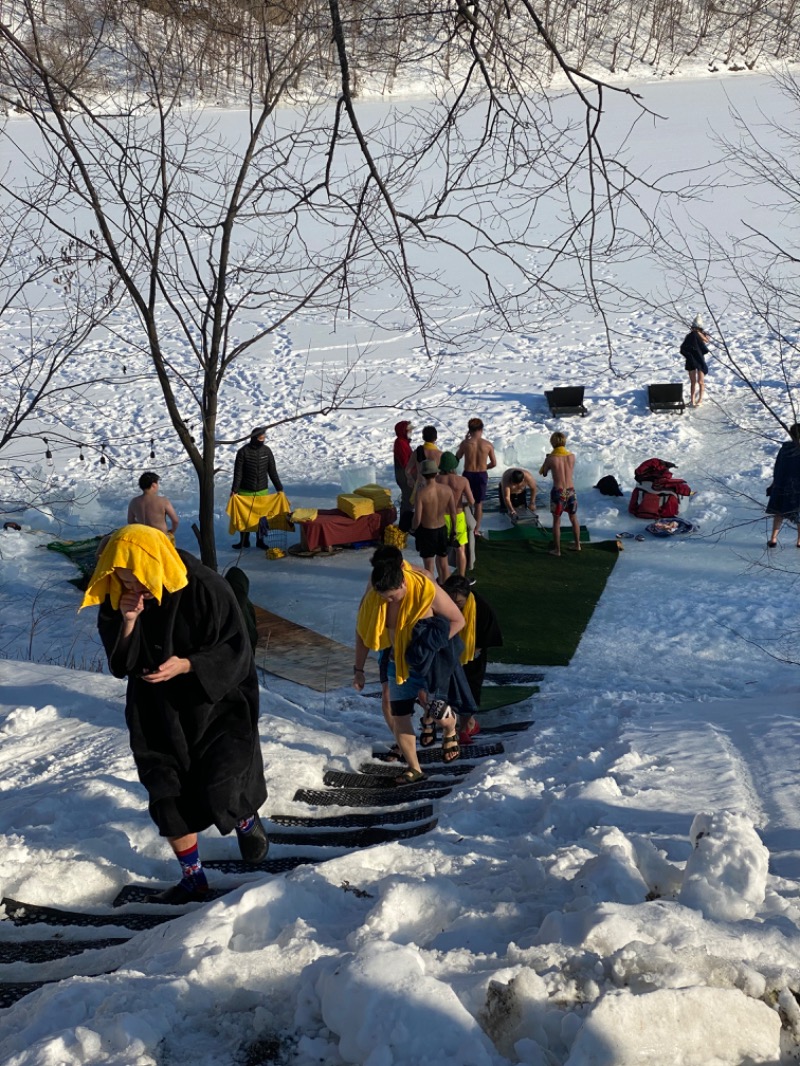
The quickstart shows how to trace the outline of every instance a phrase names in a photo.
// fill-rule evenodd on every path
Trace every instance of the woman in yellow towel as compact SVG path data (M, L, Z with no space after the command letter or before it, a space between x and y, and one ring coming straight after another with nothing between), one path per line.
M410 673L406 660L406 651L411 640L413 628L421 619L439 616L450 622L449 633L450 639L464 628L464 617L447 594L424 573L405 562L399 549L385 545L375 551L371 559L372 571L370 582L359 607L355 641L354 686L358 692L364 687L364 667L370 650L381 652L381 679L389 697L387 721L408 768L396 780L397 784L413 783L424 779L417 756L415 735L412 722L415 700L427 704L426 681ZM443 736L442 750L444 761L458 757L457 718L448 708L449 714L442 717ZM424 747L436 743L435 722L426 709L420 741Z
M250 863L265 857L269 842L256 812L267 797L258 729L259 695L254 661L243 618L230 585L188 553L176 550L164 532L136 523L116 531L106 541L81 606L99 605L98 626L113 676L128 678L125 714L138 775L149 795L149 812L161 835L167 838L182 868L181 882L152 898L155 902L179 904L208 898L208 887L198 852L197 833L213 824L224 835L236 829L241 856Z

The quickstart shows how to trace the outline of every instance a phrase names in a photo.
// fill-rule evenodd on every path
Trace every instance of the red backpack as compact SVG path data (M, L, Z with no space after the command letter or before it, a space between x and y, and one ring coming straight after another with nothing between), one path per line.
M632 515L651 521L658 518L668 518L677 516L680 509L680 498L691 495L691 489L683 479L673 477L671 470L675 464L654 458L641 463L636 469L634 474L637 484L632 493L628 509Z

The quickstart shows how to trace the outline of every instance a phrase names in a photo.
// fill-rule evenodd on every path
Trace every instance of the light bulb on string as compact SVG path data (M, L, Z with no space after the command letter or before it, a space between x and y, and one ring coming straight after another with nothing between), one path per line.
M79 445L79 460L81 461L85 461L85 455L84 457L83 450L84 446L81 442Z
M52 463L53 459L52 452L50 448L48 439L43 437L43 441L46 447L45 456L46 460Z
M101 448L101 455L99 461L101 465L106 465L107 461L105 453L105 449L106 445L102 443Z
M151 438L150 447L150 458L153 459L155 458L154 442L154 438Z

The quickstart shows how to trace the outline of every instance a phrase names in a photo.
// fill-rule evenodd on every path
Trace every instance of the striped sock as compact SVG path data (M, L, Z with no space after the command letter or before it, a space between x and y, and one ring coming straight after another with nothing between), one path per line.
M200 888L207 887L207 880L199 856L199 847L196 843L193 847L175 853L181 866L182 874L182 881L187 887Z

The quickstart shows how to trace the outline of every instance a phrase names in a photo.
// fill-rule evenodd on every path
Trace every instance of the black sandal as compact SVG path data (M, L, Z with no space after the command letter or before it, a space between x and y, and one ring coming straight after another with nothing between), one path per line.
M441 748L442 754L442 758L445 763L449 763L458 759L461 753L457 732L443 737Z
M410 768L398 777L394 779L394 784L400 786L420 782L425 780L426 776L424 772L420 770L415 770Z
M403 763L405 762L405 758L398 744L394 744L385 754L381 756L381 760L385 762L394 762Z
M433 746L436 742L436 726L433 720L427 720L422 719L422 727L419 739L420 746L425 748Z

